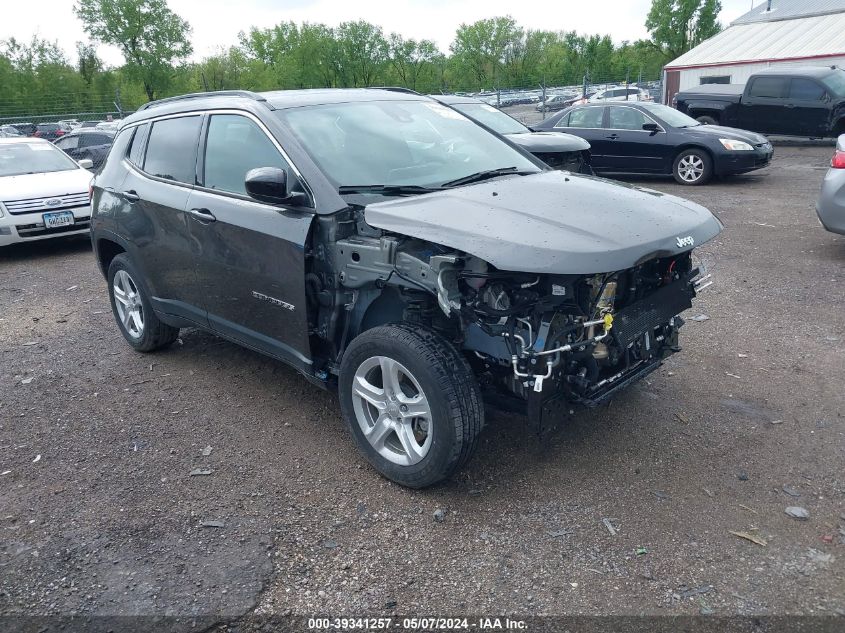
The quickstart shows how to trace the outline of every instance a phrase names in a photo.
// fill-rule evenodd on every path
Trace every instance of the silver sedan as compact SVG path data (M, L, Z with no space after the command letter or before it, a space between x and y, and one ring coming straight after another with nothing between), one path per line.
M821 191L816 204L816 210L820 221L826 230L836 233L845 234L845 133L838 138L837 147L829 169L823 181Z

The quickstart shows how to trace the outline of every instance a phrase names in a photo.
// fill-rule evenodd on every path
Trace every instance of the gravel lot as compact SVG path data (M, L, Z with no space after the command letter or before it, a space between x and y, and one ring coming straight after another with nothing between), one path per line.
M126 345L111 317L105 287L85 239L16 247L0 253L0 614L162 614L217 617L263 614L586 614L845 615L845 310L845 240L821 230L812 209L831 147L778 147L771 168L699 188L682 188L666 179L632 182L686 196L711 208L728 227L718 239L698 250L717 281L695 304L683 332L684 352L603 409L575 413L568 424L541 441L524 432L524 418L492 414L477 456L452 482L423 492L406 491L380 478L359 458L341 423L337 401L281 364L198 331L184 330L179 342L166 352L139 356ZM808 521L787 517L788 505L809 510ZM730 533L745 531L765 547Z

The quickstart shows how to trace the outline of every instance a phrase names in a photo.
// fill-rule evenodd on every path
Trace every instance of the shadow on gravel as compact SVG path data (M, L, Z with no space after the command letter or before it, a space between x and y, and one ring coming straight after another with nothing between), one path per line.
M30 260L36 260L42 258L59 258L91 250L91 241L87 235L60 238L24 243L14 244L0 249L0 261L7 260L11 261Z

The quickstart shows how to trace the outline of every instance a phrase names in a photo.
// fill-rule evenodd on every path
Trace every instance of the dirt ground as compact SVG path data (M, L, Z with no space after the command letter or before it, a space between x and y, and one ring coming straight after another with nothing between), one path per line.
M450 482L425 491L407 491L382 479L359 457L341 421L335 396L318 390L285 366L201 332L186 329L172 349L151 355L136 354L125 344L110 314L105 285L85 239L4 248L0 261L0 614L186 615L215 618L278 614L498 614L845 615L845 274L845 239L822 231L812 209L831 147L778 147L771 168L697 188L683 188L668 180L635 180L635 184L683 195L710 207L727 226L721 237L697 250L716 279L686 315L682 352L642 383L626 390L604 409L576 412L567 425L541 442L526 432L523 417L491 413L476 458ZM791 505L808 510L808 520L793 519L784 512Z

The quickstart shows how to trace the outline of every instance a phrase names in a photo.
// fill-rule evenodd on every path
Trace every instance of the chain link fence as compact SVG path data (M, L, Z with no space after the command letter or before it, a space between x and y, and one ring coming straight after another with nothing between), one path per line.
M475 92L462 92L458 94L474 97L514 115L525 122L536 122L551 112L561 109L562 104L591 95L598 91L626 88L636 88L653 101L659 103L662 97L662 84L659 78L645 78L638 76L634 81L630 76L597 78L586 75L579 84L558 85L553 83L508 85ZM62 94L40 99L34 103L25 97L14 99L0 97L0 125L28 123L34 124L64 121L103 121L123 118L134 112L138 104L126 104L121 100L120 91L110 94L87 94L82 95Z

